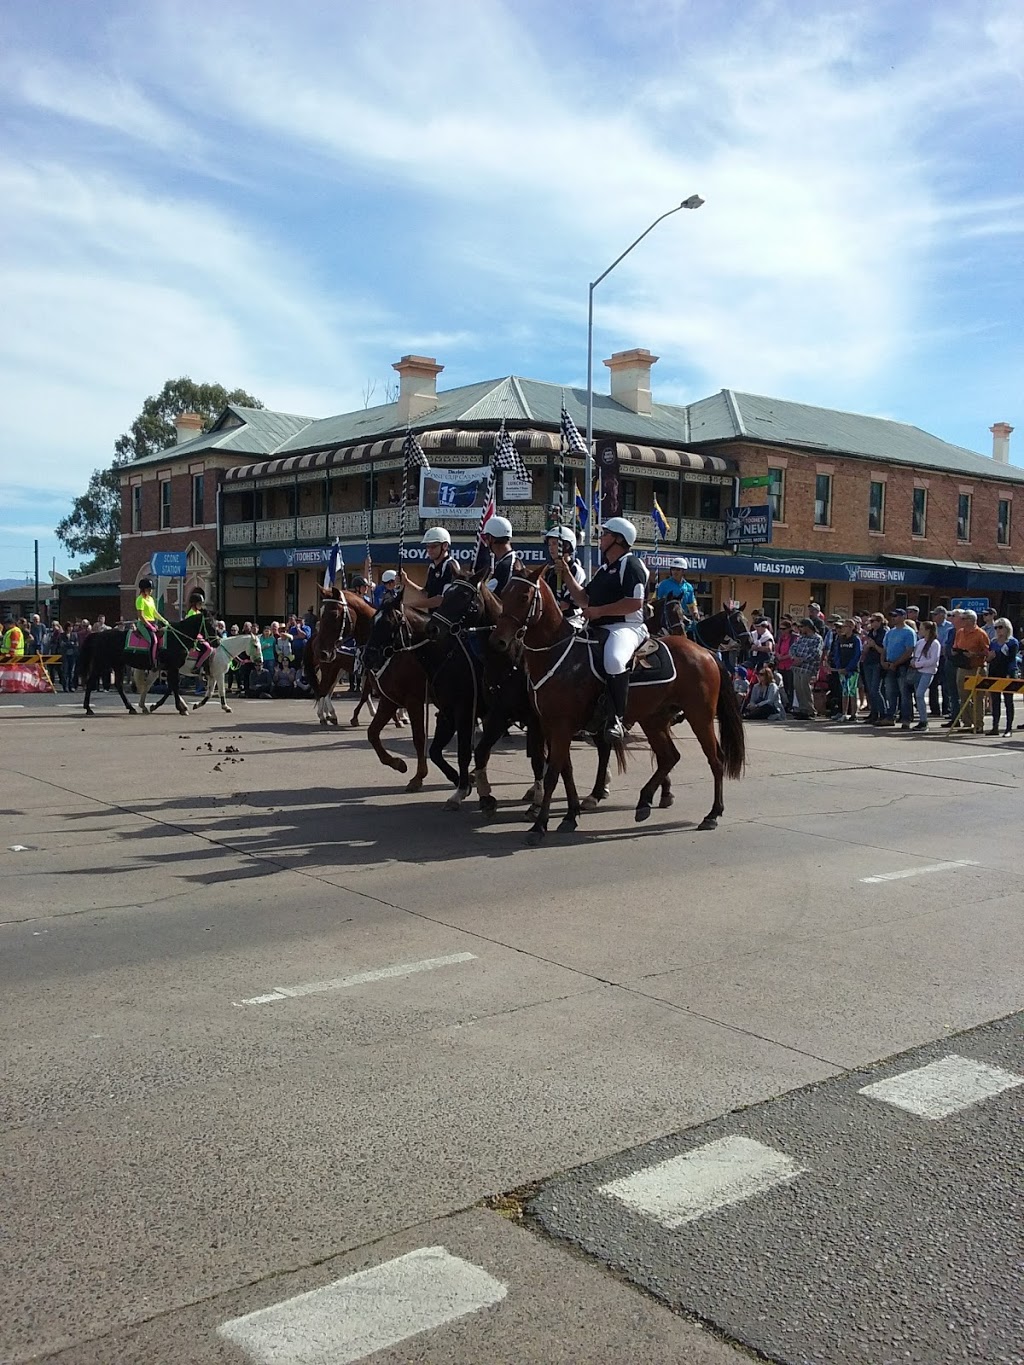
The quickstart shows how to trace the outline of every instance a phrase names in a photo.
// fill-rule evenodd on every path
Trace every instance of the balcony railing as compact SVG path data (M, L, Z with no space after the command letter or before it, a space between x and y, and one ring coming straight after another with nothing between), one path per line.
M664 545L724 545L725 535L724 524L719 520L669 517L669 538L657 537ZM639 539L646 542L656 540L656 530L653 518L645 514L629 512L624 514L636 525Z
M254 539L252 522L225 524L222 528L222 545L227 546L251 545Z

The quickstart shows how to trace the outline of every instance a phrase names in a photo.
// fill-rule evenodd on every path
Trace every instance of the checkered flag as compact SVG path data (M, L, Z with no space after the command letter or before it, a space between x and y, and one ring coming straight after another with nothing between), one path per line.
M520 454L516 448L511 436L503 426L496 440L492 464L493 470L505 470L513 472L519 479L529 482L530 476Z
M577 426L563 404L561 411L561 439L563 451L568 454L586 456L587 452L587 445Z
M404 440L402 449L406 470L411 470L415 468L429 468L429 462L423 449L417 438L412 432L408 431Z

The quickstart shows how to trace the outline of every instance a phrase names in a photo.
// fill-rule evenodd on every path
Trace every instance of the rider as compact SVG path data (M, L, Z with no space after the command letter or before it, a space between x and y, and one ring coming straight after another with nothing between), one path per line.
M168 622L161 614L153 598L153 584L149 578L143 578L139 584L139 592L136 602L136 610L139 614L137 628L140 634L149 641L151 661L153 671L159 670L158 654L161 638L157 625L167 626Z
M565 585L565 580L570 577L582 588L585 581L585 572L582 565L576 557L576 535L572 529L564 526L554 526L545 535L545 546L551 563L544 569L542 576L555 596L565 616L574 627L579 628L583 623L582 616Z
M379 584L374 588L372 605L379 610L383 604L393 598L398 586L397 581L398 575L395 570L389 569L382 573Z
M665 607L670 600L679 600L684 625L694 624L699 618L694 588L685 578L686 562L685 558L675 558L669 564L670 577L659 583L656 592L656 601L659 606L658 627L665 628Z
M496 515L489 518L483 529L482 538L482 546L489 551L491 559L491 568L486 580L486 585L491 592L500 595L511 577L518 562L512 543L513 528L509 519Z
M194 667L197 678L203 667L210 659L214 652L214 648L204 637L200 630L196 637L197 658ZM197 586L191 591L188 601L188 608L185 619L195 615L205 618L205 593L203 589Z
M411 606L432 611L441 605L443 592L458 576L458 564L451 552L451 536L444 527L434 527L427 530L421 542L430 561L424 587L420 589L408 579L404 569L400 572L399 581L404 591L403 595Z
M631 551L637 537L636 527L625 517L611 517L601 526L599 544L603 562L584 589L573 580L565 582L570 596L582 609L585 620L599 624L606 632L603 656L610 705L613 717L605 729L609 739L622 739L625 733L623 722L626 710L628 683L627 668L636 650L649 636L644 620L644 608L649 572L642 560Z

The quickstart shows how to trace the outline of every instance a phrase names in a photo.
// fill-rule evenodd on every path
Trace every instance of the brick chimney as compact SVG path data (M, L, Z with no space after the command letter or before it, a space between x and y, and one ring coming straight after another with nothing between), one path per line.
M993 437L993 444L992 457L994 461L1005 464L1009 464L1009 439L1014 428L1006 422L998 422L989 427Z
M398 400L398 423L403 425L436 409L438 405L436 386L437 375L443 371L444 366L438 365L435 358L407 354L391 367L400 375L400 388Z
M199 414L192 412L185 412L176 416L173 420L177 435L176 443L180 445L195 438L201 434L203 429L203 418Z
M614 353L611 358L603 362L611 370L611 398L637 414L649 415L652 411L651 368L659 359L644 348L635 348L630 350Z

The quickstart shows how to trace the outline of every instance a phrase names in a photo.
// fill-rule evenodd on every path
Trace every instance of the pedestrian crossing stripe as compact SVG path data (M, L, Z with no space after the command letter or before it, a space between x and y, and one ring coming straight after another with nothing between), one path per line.
M1013 694L1024 693L1024 679L1020 679L997 677L988 677L981 675L969 675L963 681L962 688L966 691L978 691L990 693L998 693L1007 692Z

